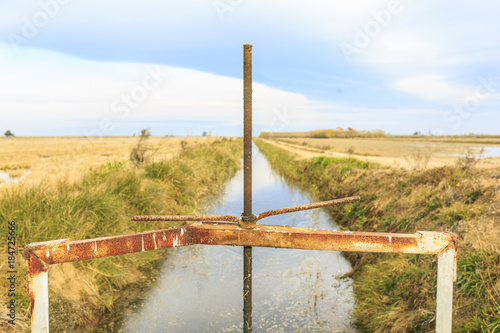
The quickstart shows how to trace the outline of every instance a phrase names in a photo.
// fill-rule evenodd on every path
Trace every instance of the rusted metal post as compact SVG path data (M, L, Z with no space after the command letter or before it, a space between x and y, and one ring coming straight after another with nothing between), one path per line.
M453 291L453 285L456 268L455 264L456 248L453 246L449 246L440 253L438 258L437 279L437 297L436 320L436 333L452 333L452 313Z
M30 253L26 256L27 270L27 289L31 299L30 309L31 313L31 328L32 332L49 332L49 308L48 285L48 270L44 263L40 261L37 257Z
M252 215L252 45L246 44L244 46L244 215Z
M246 43L243 47L244 51L244 78L243 82L244 86L244 205L243 218L248 218L252 216L252 45ZM252 331L252 247L248 246L244 246L244 267L243 290L243 295L244 305L243 309L244 315L244 332L248 333ZM249 221L251 224L256 222Z

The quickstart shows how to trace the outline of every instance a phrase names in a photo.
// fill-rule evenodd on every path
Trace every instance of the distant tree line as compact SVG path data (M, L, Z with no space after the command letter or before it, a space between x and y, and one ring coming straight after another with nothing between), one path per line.
M371 131L361 130L356 130L349 126L346 130L339 126L335 129L323 129L311 131L309 133L310 137L315 138L342 138L365 137L371 137L373 138L386 137L386 133L382 130L378 129Z
M353 129L351 126L346 129L344 129L340 126L334 129L322 129L305 132L261 132L260 136L264 138L292 137L299 138L350 138L359 137L378 138L382 138L388 135L382 130L378 129L370 131Z

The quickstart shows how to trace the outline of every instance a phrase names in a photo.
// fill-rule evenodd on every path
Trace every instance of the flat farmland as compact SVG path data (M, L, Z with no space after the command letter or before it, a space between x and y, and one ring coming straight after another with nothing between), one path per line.
M460 156L481 157L478 166L487 168L500 166L500 139L483 138L433 139L404 137L400 138L281 138L273 140L273 142L295 152L300 156L306 158L322 155L328 155L342 157L352 157L398 168L411 169L418 169L438 166L455 163Z
M78 181L84 173L90 169L104 164L117 162L130 163L130 155L133 148L137 146L139 139L138 135L128 137L28 137L0 138L0 187L15 183L30 184L37 184L43 180L45 184L55 183L59 180ZM214 138L208 137L149 137L143 144L151 161L157 161L170 158L182 150L182 146L192 146L197 144L214 140Z

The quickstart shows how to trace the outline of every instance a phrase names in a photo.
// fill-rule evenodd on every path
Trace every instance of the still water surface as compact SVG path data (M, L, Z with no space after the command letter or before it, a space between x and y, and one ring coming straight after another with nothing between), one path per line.
M138 308L129 310L120 332L242 332L242 302L243 251L242 247L196 245L169 249L168 258L163 264L159 281L148 293L145 300ZM262 248L253 247L253 327L255 332L357 332L351 324L354 301L352 289L352 280L339 278L352 268L340 252ZM257 213L273 209L309 203L313 200L298 189L288 184L273 172L262 154L254 146L253 159L253 211ZM329 229L339 229L327 214L320 209L271 217L258 221L262 224L287 225L298 227ZM212 214L240 215L243 210L243 172L241 171L226 185L225 194L206 212Z

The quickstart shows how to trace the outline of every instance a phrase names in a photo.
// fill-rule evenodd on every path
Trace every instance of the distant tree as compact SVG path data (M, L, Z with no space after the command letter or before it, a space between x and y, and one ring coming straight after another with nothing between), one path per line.
M418 136L422 134L421 133L420 131L417 131L413 133L414 136Z
M205 130L202 134L203 137L206 137L207 136L207 132Z
M3 134L7 137L14 137L15 135L9 130L8 130Z

